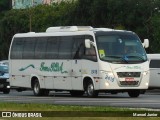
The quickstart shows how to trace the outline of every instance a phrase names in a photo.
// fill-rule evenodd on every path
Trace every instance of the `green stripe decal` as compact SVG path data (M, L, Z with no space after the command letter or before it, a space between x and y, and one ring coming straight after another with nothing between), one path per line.
M32 64L28 65L27 67L21 68L20 67L19 71L23 71L29 68L30 67L34 68L36 67Z

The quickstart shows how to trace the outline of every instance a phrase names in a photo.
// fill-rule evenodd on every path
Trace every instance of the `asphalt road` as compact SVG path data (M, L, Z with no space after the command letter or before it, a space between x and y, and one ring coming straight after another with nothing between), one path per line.
M160 91L149 91L144 94L142 94L137 98L130 98L127 93L121 93L113 95L114 94L100 94L98 98L87 98L85 94L83 97L71 97L69 93L65 92L51 92L49 96L42 97L38 97L34 96L32 91L16 92L18 91L11 90L10 94L6 94L0 93L0 102L7 102L26 103L44 103L49 104L68 105L84 105L89 106L87 105L94 106L107 106L120 107L139 108L143 108L156 109L160 110Z

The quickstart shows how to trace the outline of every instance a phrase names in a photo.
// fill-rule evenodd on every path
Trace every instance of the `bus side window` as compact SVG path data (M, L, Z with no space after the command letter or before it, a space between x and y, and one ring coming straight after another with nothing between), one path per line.
M85 48L84 57L84 58L89 60L94 61L96 62L97 60L96 51L94 46L92 45L91 44L91 48L87 49L89 48ZM85 38L86 39L90 39L90 41L94 42L93 38L94 37L90 35L86 35Z
M86 39L90 39L90 41L94 42L93 38L94 37L90 35L86 35L85 38Z
M85 53L84 58L89 60L97 62L97 60L96 51L94 46L90 46L92 47L88 49L89 48L85 48Z
M74 38L74 42L72 52L72 58L75 59L81 59L82 55L84 52L83 48L84 50L84 38L85 40L84 36L75 36Z
M36 38L32 38L29 37L25 38L23 52L23 57L22 55L23 59L34 59L35 49L36 42Z
M59 57L57 58L62 59L71 59L72 55L73 40L73 37L69 36L62 36L60 41L59 50Z
M151 60L150 63L149 67L152 68L160 68L160 60Z
M45 54L47 41L46 39L45 41L46 37L41 37L43 38L36 38L38 39L35 47L35 59L45 59Z
M11 50L11 59L22 59L22 54L24 45L23 47L23 45L24 39L22 38L14 38L13 44Z
M58 41L59 37L48 37L47 40L47 44L45 58L48 59L57 59L58 58L59 44L59 39Z

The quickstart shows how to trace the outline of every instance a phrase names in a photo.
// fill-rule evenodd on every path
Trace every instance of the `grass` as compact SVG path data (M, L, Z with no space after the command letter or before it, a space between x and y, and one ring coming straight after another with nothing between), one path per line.
M121 119L130 120L157 120L160 118L156 117L132 117L132 113L131 115L127 117L123 117L126 113L136 111L138 112L139 111L143 113L147 112L144 110L135 109L123 108L108 107L86 106L75 106L59 105L41 104L27 104L9 103L0 103L0 110L1 112L6 111L17 111L18 113L21 112L38 112L42 111L44 112L46 111L53 115L54 114L59 114L58 117L51 117L33 118L17 118L19 117L13 118L0 118L0 120L54 120L76 120L123 120ZM73 113L71 112L76 113L74 117L72 117L69 115L66 117L63 116L63 114L69 114ZM106 114L110 111L110 112L114 114L112 115L107 117L106 115L104 118L104 114ZM83 113L88 113L84 117L82 114L82 117L76 117ZM98 114L97 118L96 115L94 117L90 114ZM102 117L100 117L99 113L101 114L102 112ZM122 113L122 117L118 117L121 116ZM90 117L86 116L89 115ZM92 112L90 113L88 112ZM152 111L151 113L153 113ZM115 116L119 116L117 117Z
M127 111L130 109L122 108L106 107L101 107L99 106L100 107L95 106L97 107L91 106L75 106L59 105L43 104L27 104L11 103L0 103L0 111Z

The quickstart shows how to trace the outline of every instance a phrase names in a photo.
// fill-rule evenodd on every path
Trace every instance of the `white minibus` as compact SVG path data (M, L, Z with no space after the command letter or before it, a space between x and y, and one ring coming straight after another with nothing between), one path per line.
M147 54L149 61L150 74L149 89L160 89L160 54Z
M16 34L14 35L10 46L9 59L9 72L10 78L9 78L11 87L14 87L22 89L33 89L34 95L38 96L43 95L48 95L50 91L69 91L72 96L82 96L86 91L87 97L97 97L99 92L106 92L113 93L124 92L128 92L130 97L138 97L141 90L145 90L148 89L149 79L149 64L144 47L148 48L149 42L147 38L142 45L140 38L133 32L122 30L117 30L105 28L93 28L89 26L64 26L62 27L51 27L47 29L45 33L35 33L33 32Z

